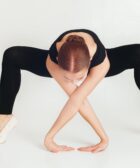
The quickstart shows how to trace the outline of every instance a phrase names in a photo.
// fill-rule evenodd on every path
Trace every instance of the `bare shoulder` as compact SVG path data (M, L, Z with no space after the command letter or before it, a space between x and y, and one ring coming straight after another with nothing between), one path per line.
M49 54L48 55L46 61L46 67L49 72L51 75L51 76L55 77L53 76L59 76L61 70L59 66L59 65L52 61Z

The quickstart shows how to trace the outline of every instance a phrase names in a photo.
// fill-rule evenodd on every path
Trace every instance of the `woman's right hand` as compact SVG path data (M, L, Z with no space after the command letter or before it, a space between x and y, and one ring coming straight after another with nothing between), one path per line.
M75 148L66 146L67 145L59 145L54 142L53 139L45 138L44 143L44 145L47 149L48 150L51 152L58 153L56 152L64 151L68 151L75 150Z

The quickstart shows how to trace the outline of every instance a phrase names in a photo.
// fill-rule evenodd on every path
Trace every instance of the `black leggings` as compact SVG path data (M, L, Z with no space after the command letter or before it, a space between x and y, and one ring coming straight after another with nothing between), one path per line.
M48 71L45 64L48 53L49 50L46 50L33 47L25 46L14 46L7 48L4 52L2 62L2 69L0 85L0 114L11 114L16 96L19 90L21 81L21 69L26 70L31 72L37 75L45 77L52 77ZM125 45L113 48L110 48L106 49L111 65L109 70L105 77L116 75L127 69L135 68L134 69L134 78L137 86L140 90L140 44L128 44L130 45Z

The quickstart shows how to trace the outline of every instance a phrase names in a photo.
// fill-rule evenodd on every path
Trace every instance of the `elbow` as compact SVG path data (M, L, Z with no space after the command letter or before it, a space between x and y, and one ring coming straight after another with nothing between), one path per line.
M106 65L108 70L110 69L111 63L110 65L110 61L107 54L106 57Z
M111 64L110 66L110 61L108 61L107 68L107 73L110 69L110 68Z
M108 68L110 69L111 64L108 58Z
M106 57L105 66L106 72L108 72L110 68L111 65L109 60L107 55Z
M106 70L104 76L106 76L110 69L110 63L108 63L106 67Z

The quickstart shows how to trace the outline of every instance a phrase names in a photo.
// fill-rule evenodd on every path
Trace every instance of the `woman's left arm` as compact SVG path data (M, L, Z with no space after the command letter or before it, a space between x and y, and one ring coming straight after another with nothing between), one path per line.
M91 69L87 77L83 83L73 92L64 106L58 117L53 125L47 134L47 138L48 137L52 139L53 139L56 134L68 121L74 117L74 116L78 111L81 105L85 99L93 90L97 85L105 76L109 70L110 66L110 63L108 59L107 54L103 62L100 64L92 68Z

